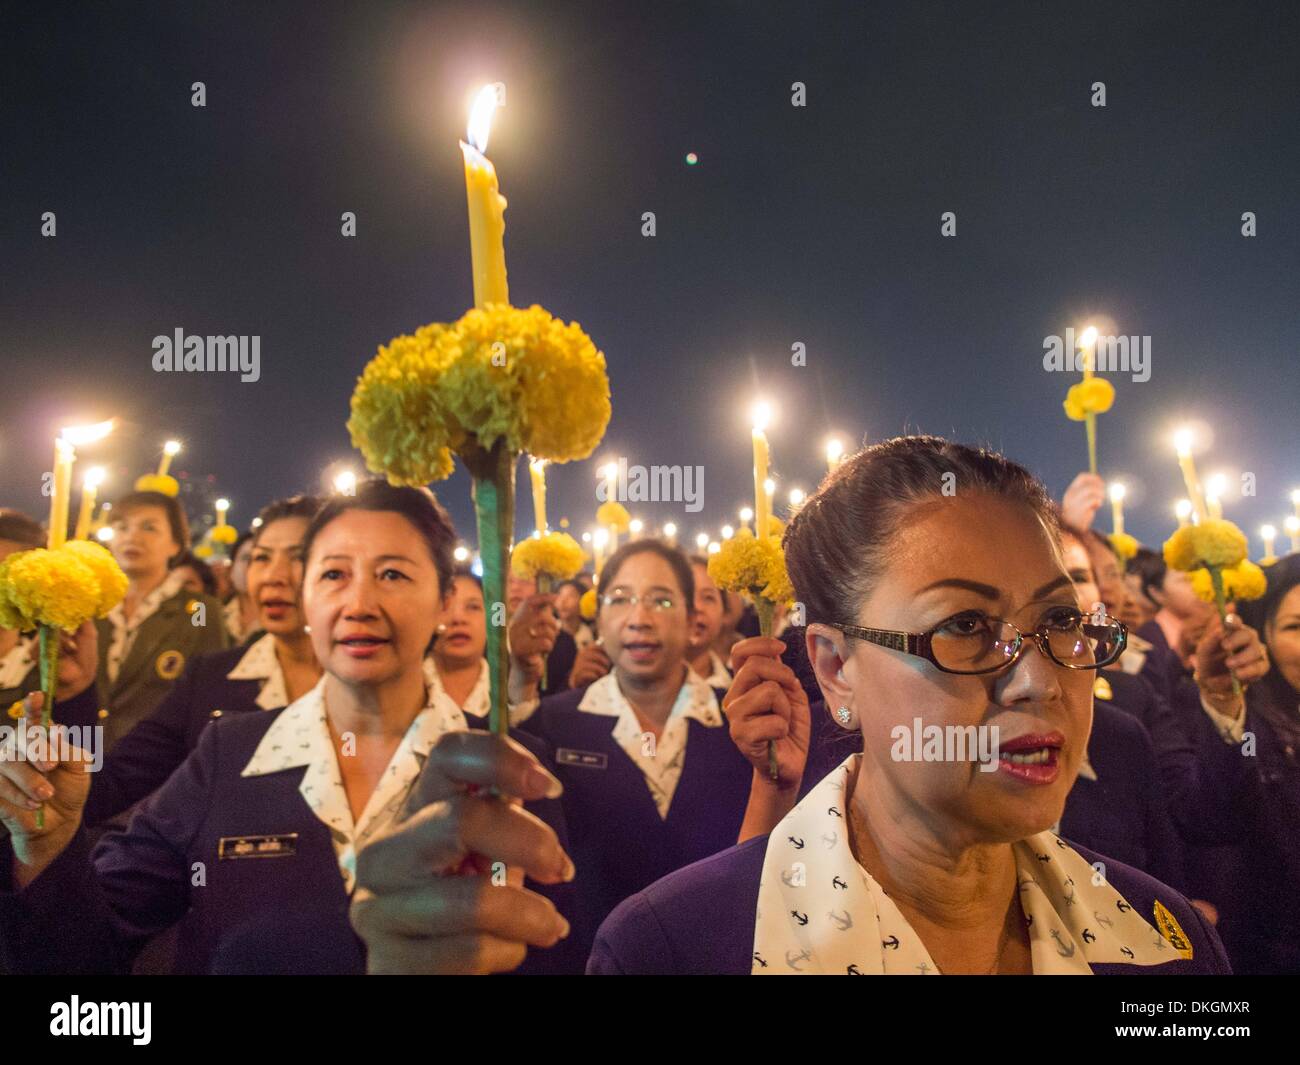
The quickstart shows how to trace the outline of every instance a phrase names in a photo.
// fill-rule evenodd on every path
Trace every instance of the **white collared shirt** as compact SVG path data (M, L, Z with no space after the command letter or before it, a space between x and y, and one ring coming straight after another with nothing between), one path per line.
M430 690L430 705L434 705L435 701L449 713L460 712L481 718L487 718L490 713L490 673L486 658L481 659L478 677L462 707L456 704L454 699L446 692L432 656L425 658L424 671L427 684Z
M223 622L234 643L241 643L252 630L252 625L246 628L243 623L240 598L237 594L222 608Z
M828 775L779 823L769 836L762 869L755 920L752 974L931 975L939 972L924 943L889 896L851 853L847 787L863 757L855 753ZM1157 901L1153 916L1168 933L1157 932L1082 856L1052 832L1042 832L1013 844L1020 904L1027 921L1033 974L1091 974L1091 964L1159 965L1192 955L1190 943L1170 913Z
M355 885L356 852L379 831L397 819L432 747L444 733L467 729L466 717L457 709L453 712L426 687L426 706L412 722L382 774L359 819L354 823L326 713L323 677L313 689L283 710L269 728L240 776L252 777L306 766L298 791L312 812L329 828L340 871L349 894Z
M275 651L275 641L272 635L266 634L251 644L227 676L230 680L256 680L262 682L255 704L265 710L276 709L286 706L289 702L286 679Z
M644 729L632 707L618 685L616 672L612 672L593 682L587 689L578 707L578 711L612 716L618 718L611 735L642 773L661 818L667 818L672 799L684 768L689 720L695 720L707 727L721 727L724 721L713 689L690 668L686 667L685 678L659 738Z
M116 682L122 665L128 656L142 624L157 613L163 603L183 588L184 574L174 571L166 577L162 583L139 602L129 620L125 616L124 603L120 603L111 610L106 619L113 630L106 658L106 671L109 682Z
M15 646L0 659L0 689L11 689L20 687L28 674L38 661L37 638L32 636L24 637L20 636Z
M710 672L702 678L711 688L720 689L728 689L732 682L733 677L721 657L715 652L711 650L709 654Z

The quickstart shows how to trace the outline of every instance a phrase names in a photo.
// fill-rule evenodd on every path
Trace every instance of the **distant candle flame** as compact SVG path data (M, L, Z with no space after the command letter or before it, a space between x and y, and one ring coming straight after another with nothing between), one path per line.
M101 467L93 467L86 472L83 484L87 488L96 488L103 483L107 472Z
M1181 499L1176 503L1175 510L1175 514L1180 521L1185 520L1191 515L1193 508L1191 501L1188 499Z
M1181 457L1185 457L1191 454L1194 436L1191 428L1184 428L1177 431L1174 435L1174 442L1177 453Z
M486 152L493 116L498 104L498 88L494 85L487 85L479 90L472 105L467 130L468 141L481 153Z
M163 452L169 456L174 456L181 451L182 447L180 441L169 440L164 445Z

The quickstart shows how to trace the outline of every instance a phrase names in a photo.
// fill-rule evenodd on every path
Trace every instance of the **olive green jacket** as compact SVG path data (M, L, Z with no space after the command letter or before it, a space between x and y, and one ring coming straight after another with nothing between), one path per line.
M225 649L229 641L219 600L206 595L197 596L182 590L161 604L156 612L143 622L114 682L108 682L106 664L113 633L112 625L106 620L97 620L99 664L97 681L100 705L108 709L102 723L105 727L105 750L110 750L117 740L153 711L194 656ZM201 602L204 606L204 625L195 624L194 608Z

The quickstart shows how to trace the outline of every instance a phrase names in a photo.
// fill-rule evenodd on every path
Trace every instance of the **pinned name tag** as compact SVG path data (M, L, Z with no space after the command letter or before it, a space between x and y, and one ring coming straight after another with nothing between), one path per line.
M219 860L227 860L251 858L269 858L294 855L296 853L298 833L288 834L238 836L219 838L218 853Z
M558 764L575 766L596 769L606 769L608 759L606 754L598 752L589 752L565 748L557 748L556 757Z

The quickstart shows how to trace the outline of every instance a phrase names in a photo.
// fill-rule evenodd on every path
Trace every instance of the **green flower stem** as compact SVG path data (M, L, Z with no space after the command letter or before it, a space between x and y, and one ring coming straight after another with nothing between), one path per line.
M41 689L44 695L42 714L42 726L48 731L52 723L52 712L57 684L57 674L60 642L58 629L50 625L43 624L39 625L39 670ZM35 824L38 829L44 829L44 809L43 804L36 812Z
M768 637L772 636L775 604L761 595L753 595L753 602L759 623L761 636ZM779 778L779 772L775 745L775 741L768 741L768 766L770 779L776 782Z
M1091 412L1086 412L1085 421L1089 459L1089 472L1095 475L1097 471L1096 444L1096 429L1095 414Z
M1211 579L1217 608L1221 621L1226 622L1226 598L1221 569L1216 566L1207 566ZM1240 697L1243 693L1242 687L1234 673L1232 677L1233 695Z
M473 497L483 573L482 578L485 601L493 611L497 603L506 604L505 576L510 554L514 520L514 484L517 455L509 451L501 439L489 451L478 449L464 457L473 477ZM490 623L487 627L487 658L489 665L490 699L490 729L495 735L504 736L508 733L508 701L509 658L505 642L507 626Z

